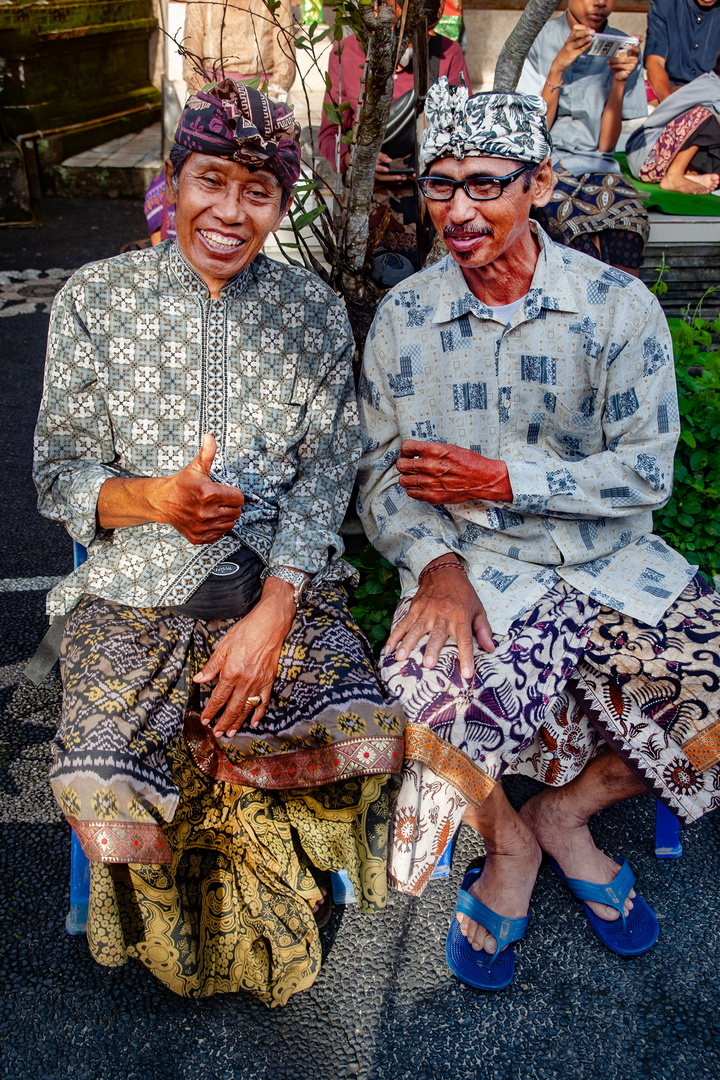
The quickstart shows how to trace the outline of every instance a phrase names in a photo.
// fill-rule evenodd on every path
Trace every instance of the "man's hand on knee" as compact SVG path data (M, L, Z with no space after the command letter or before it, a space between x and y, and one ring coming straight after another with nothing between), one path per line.
M194 676L195 683L206 684L218 680L201 714L201 722L207 727L222 712L213 727L213 734L233 737L250 716L250 727L257 727L268 706L283 645L292 625L296 610L291 586L277 579L268 579L261 599L248 615L232 627L222 639L201 672Z
M396 658L401 661L409 655L424 636L429 635L423 662L424 667L433 668L436 664L441 650L448 640L453 639L457 642L462 678L471 679L474 670L473 635L483 650L491 654L495 648L489 623L483 606L459 562L456 567L448 566L431 572L423 579L407 613L392 630L386 647L389 652L396 650ZM427 565L431 566L446 556Z

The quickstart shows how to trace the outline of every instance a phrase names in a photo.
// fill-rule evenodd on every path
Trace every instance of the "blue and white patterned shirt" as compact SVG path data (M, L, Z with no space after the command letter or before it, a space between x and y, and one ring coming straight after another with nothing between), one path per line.
M71 609L85 592L137 607L182 604L217 565L243 542L271 565L287 564L336 581L355 573L340 557L344 548L338 532L351 493L360 447L351 365L354 345L347 317L337 297L313 274L260 257L225 285L217 302L171 241L147 251L131 253L80 268L55 298L50 328L44 392L36 432L35 477L41 513L64 524L72 537L89 547L89 561L51 592L47 604L51 616ZM171 526L154 523L108 531L96 527L98 490L109 477L162 477L183 468L196 455L203 432L213 433L218 445L212 475L219 482L240 487L246 500L235 530L212 545L194 546Z
M399 567L404 596L415 592L418 574L428 562L449 551L463 558L494 631L500 635L560 578L602 603L654 626L696 571L652 532L652 510L662 507L670 496L679 418L670 334L659 304L642 283L583 254L557 245L537 228L541 249L528 296L505 328L468 288L461 270L450 255L394 288L381 303L367 342L359 395L363 446L358 510L372 544ZM506 503L480 500L438 507L410 498L399 484L395 465L403 438L455 444L506 463L514 498Z

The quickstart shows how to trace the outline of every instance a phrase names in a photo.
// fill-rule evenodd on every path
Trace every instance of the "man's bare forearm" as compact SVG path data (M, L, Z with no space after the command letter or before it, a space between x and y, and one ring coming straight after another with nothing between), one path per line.
M162 478L112 478L105 481L100 490L97 505L97 521L100 528L113 529L134 526L154 522L162 522L157 501L157 485L162 482Z
M622 118L622 110L625 84L613 80L609 96L602 114L598 150L604 153L613 153L621 132Z
M666 70L664 58L651 55L646 58L646 70L648 79L657 98L660 102L670 95L674 88L671 84Z

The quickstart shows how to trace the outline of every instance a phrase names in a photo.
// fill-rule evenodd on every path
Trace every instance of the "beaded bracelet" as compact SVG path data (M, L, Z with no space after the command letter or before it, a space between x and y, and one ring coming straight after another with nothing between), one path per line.
M545 79L545 84L551 91L558 90L565 85L562 80L559 84L554 84L550 83L549 79Z
M459 569L467 575L467 571L463 564L455 560L445 560L426 567L423 569L418 578L418 586L422 582L425 577L431 573L442 568L451 567Z

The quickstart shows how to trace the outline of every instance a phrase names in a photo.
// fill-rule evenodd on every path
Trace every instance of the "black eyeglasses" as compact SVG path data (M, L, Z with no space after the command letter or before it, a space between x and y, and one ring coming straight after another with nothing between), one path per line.
M470 199L477 201L486 201L499 198L507 187L527 169L529 165L524 165L514 171L504 176L473 176L460 180L455 180L445 177L432 175L420 178L417 182L424 197L432 201L449 201L453 199L457 189L462 188Z

